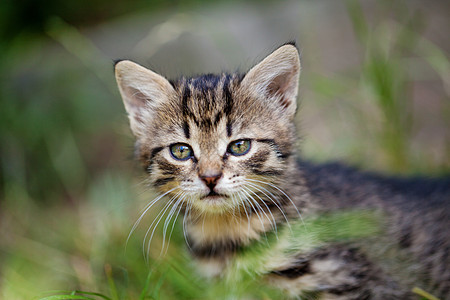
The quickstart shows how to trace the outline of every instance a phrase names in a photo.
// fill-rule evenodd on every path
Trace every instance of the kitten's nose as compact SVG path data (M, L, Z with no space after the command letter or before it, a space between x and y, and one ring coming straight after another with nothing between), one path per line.
M201 176L201 178L210 189L213 190L213 189L216 185L218 181L222 175L220 172L219 174L211 175Z

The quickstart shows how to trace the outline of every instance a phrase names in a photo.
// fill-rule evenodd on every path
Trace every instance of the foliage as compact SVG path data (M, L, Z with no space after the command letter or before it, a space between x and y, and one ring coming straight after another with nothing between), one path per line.
M140 207L155 196L140 182L133 181L137 177L131 163L132 142L112 74L112 62L103 52L94 46L87 34L67 23L67 17L58 18L47 15L41 24L45 37L21 30L14 31L0 48L0 299L133 299L231 299L235 297L253 299L277 299L279 292L253 282L251 276L232 289L223 281L214 282L198 277L186 252L181 226L176 226L167 255L161 258L160 237L155 237L150 249L149 265L145 264L141 244L146 228L139 227L130 239L125 252L125 244L132 222L137 218ZM446 156L437 161L428 146L417 147L413 142L417 129L421 124L412 108L410 84L423 69L434 69L448 93L443 96L448 101L450 65L444 51L425 37L419 11L410 11L405 3L389 6L385 0L370 22L357 1L347 1L347 9L361 52L361 66L333 77L313 73L301 85L311 90L311 99L304 99L325 110L335 98L343 99L338 111L357 133L346 138L339 136L331 141L332 148L322 147L312 139L306 139L303 146L305 156L318 160L333 157L334 153L346 153L348 159L354 163L369 168L398 173L448 174L450 164L450 142L445 141ZM321 239L348 238L348 232L319 232ZM448 128L450 108L447 101L439 116L432 117L442 119L444 129ZM310 227L326 228L328 218L307 222ZM412 73L410 56L422 62ZM149 224L157 209L148 214L141 224ZM335 119L330 118L330 128L342 131ZM390 19L384 18L387 9L394 16ZM97 1L92 13L105 2ZM356 223L360 225L371 220L363 219ZM426 292L419 290L418 294L426 297ZM350 231L355 237L359 231Z

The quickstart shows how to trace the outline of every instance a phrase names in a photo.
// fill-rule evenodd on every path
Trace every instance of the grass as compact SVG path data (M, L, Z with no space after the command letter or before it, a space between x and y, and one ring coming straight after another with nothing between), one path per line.
M278 292L250 280L245 280L230 289L225 282L214 282L198 277L187 253L180 225L176 227L167 255L160 258L161 235L154 238L147 265L144 260L141 245L146 228L140 225L130 239L125 252L125 242L132 224L139 214L140 208L155 195L143 187L131 161L132 141L112 75L111 61L91 43L86 35L55 17L47 23L47 39L25 34L19 35L6 47L2 47L0 70L0 156L0 299L11 299L278 299ZM441 131L444 141L439 157L433 147L417 143L418 132L430 118L423 118L412 102L411 85L424 79L417 74L432 74L443 87L442 109L431 117L440 120L441 130L449 127L450 108L448 102L450 65L445 51L422 35L425 25L420 21L420 12L409 10L405 3L389 6L387 1L377 7L378 11L369 22L358 1L347 1L347 10L360 47L361 65L331 77L312 72L302 84L309 92L310 97L303 100L314 104L316 110L325 111L339 98L339 105L325 116L332 138L325 143L308 137L302 145L304 155L318 161L336 157L367 168L393 173L414 174L445 174L450 170L450 141L447 133ZM149 224L157 211L152 211L141 224ZM426 299L434 298L418 288L415 292ZM393 17L384 18L388 9ZM49 52L53 60L47 60Z

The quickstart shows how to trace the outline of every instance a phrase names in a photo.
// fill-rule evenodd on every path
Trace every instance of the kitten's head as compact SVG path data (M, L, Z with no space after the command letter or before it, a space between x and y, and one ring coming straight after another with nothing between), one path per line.
M236 74L207 75L191 78L183 78L171 83L163 77L139 65L127 60L118 62L115 69L116 77L130 122L131 129L136 138L137 154L147 170L151 184L162 192L167 192L201 212L230 212L244 205L251 194L255 200L255 193L264 194L264 184L276 183L287 175L295 134L293 119L295 113L300 65L298 50L294 45L288 44L277 49L243 76Z

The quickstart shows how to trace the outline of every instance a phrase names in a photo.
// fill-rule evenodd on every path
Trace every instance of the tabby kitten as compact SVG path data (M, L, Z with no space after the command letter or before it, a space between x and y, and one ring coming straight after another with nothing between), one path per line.
M295 45L289 43L280 47L245 74L211 74L171 81L129 60L119 61L115 67L116 78L130 122L131 129L136 138L136 152L146 171L151 184L169 199L164 209L184 212L183 225L190 251L202 272L208 276L237 280L245 273L270 282L292 297L327 299L416 299L411 289L419 287L437 296L449 299L450 287L450 211L450 180L389 178L361 172L339 164L315 165L300 159L295 153L296 133L294 123L300 66L299 54Z

